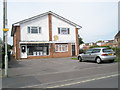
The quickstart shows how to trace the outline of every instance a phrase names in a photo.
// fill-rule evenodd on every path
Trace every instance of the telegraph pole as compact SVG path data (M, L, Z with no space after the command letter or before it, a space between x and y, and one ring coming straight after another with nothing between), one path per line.
M5 56L4 64L5 62L5 77L9 76L8 75L8 61L7 48L7 30L8 32L7 23L7 0L3 0L3 37L4 45L5 51L4 49L5 54L4 58Z

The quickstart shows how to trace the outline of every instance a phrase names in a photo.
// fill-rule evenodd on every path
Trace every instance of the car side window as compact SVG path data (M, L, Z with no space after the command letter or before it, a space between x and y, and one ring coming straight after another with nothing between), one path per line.
M92 53L99 53L100 51L100 49L93 49Z
M89 54L92 53L93 49L90 49L86 51L85 54Z
M103 49L103 52L113 52L113 50L108 48L109 49Z

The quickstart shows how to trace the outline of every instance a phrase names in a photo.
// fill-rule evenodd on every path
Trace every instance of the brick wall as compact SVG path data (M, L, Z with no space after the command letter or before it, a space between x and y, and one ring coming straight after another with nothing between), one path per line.
M120 36L118 39L118 47L120 47Z
M13 48L15 60L16 58L16 33L15 31L13 38L13 45L14 47Z
M76 55L80 54L79 53L79 46L78 33L78 28L76 28Z
M15 31L13 39L14 37L13 42L15 55L14 53L15 56L15 59L20 59L20 44L19 46L20 38L20 26L16 26L15 28L16 30Z
M52 15L50 14L48 14L48 19L49 31L49 41L52 41Z

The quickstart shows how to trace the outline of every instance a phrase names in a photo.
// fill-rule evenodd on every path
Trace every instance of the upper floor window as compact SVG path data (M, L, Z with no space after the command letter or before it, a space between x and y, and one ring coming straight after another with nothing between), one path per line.
M41 27L31 26L32 27L28 27L28 33L35 34L41 33Z
M70 28L58 28L58 34L70 34Z

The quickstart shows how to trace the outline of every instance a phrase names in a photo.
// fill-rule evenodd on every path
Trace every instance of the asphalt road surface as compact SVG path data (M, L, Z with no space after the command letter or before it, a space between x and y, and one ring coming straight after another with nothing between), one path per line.
M4 77L2 83L3 88L65 88L63 87L70 88L85 88L92 87L92 88L96 87L113 88L118 88L118 82L117 78L118 74L118 62L110 63L97 64L93 62L80 62L77 60L73 60L70 58L52 58L50 59L44 59L30 60L26 60L14 61L11 65L9 69L9 77L7 78ZM94 85L94 87L92 86ZM102 86L99 86L100 85Z
M90 81L86 82L88 81L81 83L79 81L79 85L78 82L73 83L70 85L71 84L67 84L62 87L57 87L60 88L118 88L118 76L115 76L111 77L107 78L107 77L102 79L96 80L98 79L94 80L90 79Z

